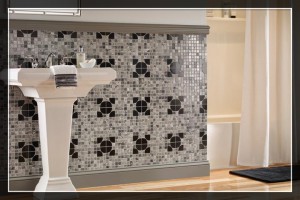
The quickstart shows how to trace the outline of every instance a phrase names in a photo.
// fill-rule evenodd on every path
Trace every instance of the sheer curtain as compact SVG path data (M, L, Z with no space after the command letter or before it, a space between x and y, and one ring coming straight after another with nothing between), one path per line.
M266 167L274 163L291 163L291 56L291 23L290 16L291 14L289 10L246 10L246 24L245 47L243 87L242 106L239 143L237 165L254 166L262 166Z

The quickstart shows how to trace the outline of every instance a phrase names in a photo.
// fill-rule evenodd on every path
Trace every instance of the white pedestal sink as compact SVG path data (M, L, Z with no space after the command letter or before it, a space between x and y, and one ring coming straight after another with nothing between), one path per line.
M49 68L34 69L18 68L18 69L9 69L9 81L10 85L18 86L25 96L34 98L38 104L39 126L43 170L43 174L35 189L36 192L53 191L76 191L76 190L68 175L69 151L70 146L72 119L72 115L73 103L76 101L77 97L85 97L94 86L100 84L108 84L116 78L116 71L110 68L78 69L77 80L78 78L78 86L75 88L56 88L54 78Z

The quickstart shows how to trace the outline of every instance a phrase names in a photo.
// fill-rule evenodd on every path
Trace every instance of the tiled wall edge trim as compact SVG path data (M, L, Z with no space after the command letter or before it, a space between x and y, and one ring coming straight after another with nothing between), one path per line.
M114 173L110 173L110 171L106 171L106 173L102 173L81 175L71 175L70 177L72 181L76 188L94 187L101 186L119 184L133 183L137 182L154 181L170 179L184 178L205 176L209 176L210 172L210 167L208 163L200 163L202 164L194 165L196 164L181 166L171 166L159 168L143 168L120 171L114 170ZM18 180L10 180L9 184L9 191L32 191L35 187L39 180L39 177L34 179Z
M42 30L59 31L63 30L68 31L78 31L93 32L102 31L124 33L134 32L149 33L158 33L181 34L209 34L209 26L205 25L180 25L158 24L145 24L123 23L113 23L91 22L83 22L61 21L58 23L55 21L30 20L9 20L9 25L10 29L14 29L19 30L19 29L30 30Z

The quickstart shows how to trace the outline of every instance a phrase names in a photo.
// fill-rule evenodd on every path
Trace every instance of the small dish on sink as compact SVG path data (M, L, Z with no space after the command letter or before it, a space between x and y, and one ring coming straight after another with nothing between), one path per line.
M80 66L83 68L93 68L95 65L96 64L96 60L95 59L91 59L89 60L85 60L84 62L80 62Z

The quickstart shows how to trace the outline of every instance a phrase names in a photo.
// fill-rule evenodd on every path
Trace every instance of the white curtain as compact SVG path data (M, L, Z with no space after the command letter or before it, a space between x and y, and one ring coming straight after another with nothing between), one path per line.
M271 164L280 163L291 163L291 23L290 16L291 14L289 10L246 10L246 23L245 46L243 87L242 106L241 121L238 153L237 164L247 166L261 166L266 167Z

